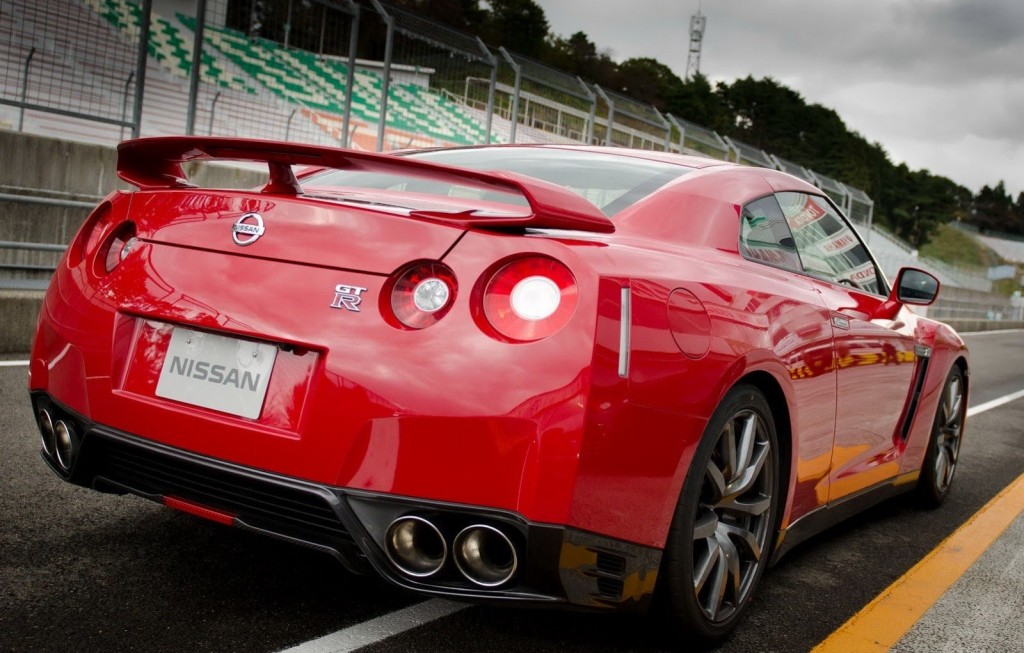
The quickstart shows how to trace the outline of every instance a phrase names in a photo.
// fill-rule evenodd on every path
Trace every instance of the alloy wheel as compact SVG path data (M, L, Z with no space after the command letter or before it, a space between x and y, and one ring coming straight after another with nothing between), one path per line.
M951 375L942 396L935 432L936 454L934 464L934 475L935 489L941 494L948 490L955 471L962 439L964 399L964 391L962 379L959 375Z
M721 622L729 619L750 593L761 566L766 563L772 509L775 465L770 435L762 417L754 410L744 409L735 413L720 432L705 471L693 527L693 589L698 603L706 618L712 622Z

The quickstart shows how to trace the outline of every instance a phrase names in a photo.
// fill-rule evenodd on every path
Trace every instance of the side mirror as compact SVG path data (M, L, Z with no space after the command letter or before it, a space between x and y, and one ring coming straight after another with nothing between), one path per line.
M905 304L926 306L934 302L938 294L940 283L936 277L920 269L905 267L900 270L897 276L895 284L888 298L875 311L874 318L892 320L898 315L900 307Z
M938 294L940 284L937 278L925 271L913 268L902 268L898 275L893 293L896 300L904 304L919 305L929 305L934 302Z

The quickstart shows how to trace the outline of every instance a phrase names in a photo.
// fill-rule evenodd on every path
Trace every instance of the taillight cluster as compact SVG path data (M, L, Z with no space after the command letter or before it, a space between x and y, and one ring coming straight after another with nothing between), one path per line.
M516 342L535 341L554 334L569 321L577 305L578 289L574 276L564 264L545 256L529 256L508 261L491 269L482 276L471 300L475 305L473 311L484 318L478 321L493 337ZM398 328L422 329L439 321L448 313L454 303L458 289L455 276L450 268L438 262L425 262L406 267L394 275L384 296L387 302L385 313Z
M104 270L107 274L112 271L128 256L137 244L136 231L135 225L129 221L119 225L107 239L101 252Z
M483 296L483 309L487 322L502 336L515 341L533 341L552 335L566 324L573 313L577 303L578 290L575 279L567 267L555 260L544 257L531 257L512 261L499 268L486 284Z
M454 274L447 266L439 263L421 263L405 269L395 278L390 297L390 307L394 316L401 325L413 329L420 329L436 323L450 310L456 296L457 286Z
M69 252L69 264L75 266L84 261L88 261L94 274L101 276L111 272L133 251L137 244L136 227L132 221L123 219L123 206L118 210L111 201L103 201L89 216L83 224Z

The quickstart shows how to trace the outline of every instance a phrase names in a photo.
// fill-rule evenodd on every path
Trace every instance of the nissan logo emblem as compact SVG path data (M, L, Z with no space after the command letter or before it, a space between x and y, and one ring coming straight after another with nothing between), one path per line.
M264 222L262 216L257 213L251 212L243 215L232 225L232 238L235 243L240 246L247 246L257 241L265 232Z

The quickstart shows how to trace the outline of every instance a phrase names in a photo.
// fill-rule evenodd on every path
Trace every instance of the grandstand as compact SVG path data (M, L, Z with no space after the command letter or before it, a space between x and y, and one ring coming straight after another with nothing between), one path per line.
M384 64L296 48L230 28L223 12L227 2L212 0L220 14L208 12L201 51L198 94L192 109L196 133L278 139L378 149L377 127L385 115L383 149L504 142L522 142L600 142L697 154L788 171L820 187L859 225L890 277L902 265L911 264L931 270L947 285L984 290L992 284L973 275L919 259L913 249L872 225L873 201L862 190L675 116L665 116L649 106L513 53L503 52L504 61L518 70L516 87L459 69L440 70L455 58L486 60L480 40L393 8L408 46L390 66L391 76L384 112ZM12 109L18 102L0 104L0 124L72 139L108 144L124 138L134 126L143 136L184 133L197 20L181 11L190 3L164 0L151 15L145 92L140 115L133 120L135 54L142 22L140 3L133 0L1 0L0 72L8 71L4 86L21 88L20 71L33 64L20 98L33 106L29 109ZM1011 261L1024 259L1024 244L989 244ZM343 133L347 91L351 91L349 134ZM334 3L316 0L326 15ZM497 102L491 116L488 89ZM412 49L413 42L424 44L420 53ZM351 64L353 86L346 90ZM490 139L484 125L492 124Z
M324 141L340 142L341 119L344 109L347 62L296 49L289 49L266 39L252 39L228 27L206 24L200 78L203 83L218 88L216 92L253 95L252 102L268 103L267 94L298 110L303 119L320 131ZM474 112L422 83L392 83L389 90L389 110L386 116L388 143L397 148L445 145L466 145L486 141L486 132ZM186 96L185 83L191 71L196 19L179 13L168 19L154 12L151 18L149 53L161 66L156 79L169 78L178 80L182 96ZM353 139L353 145L372 150L369 126L380 121L382 81L379 73L367 67L356 66L352 96L352 113L356 126L363 128L363 134ZM84 0L84 4L105 20L128 41L137 40L141 27L141 11L138 4L129 0ZM247 116L222 116L217 125L230 124L262 128ZM156 133L181 133L182 126L166 130L156 121L150 121ZM265 133L238 133L234 135L269 136ZM287 109L278 109L281 116L293 116ZM159 113L159 104L152 109Z
M974 237L1006 261L1015 264L1024 264L1024 242L1005 238L1001 238L988 235L975 235Z

